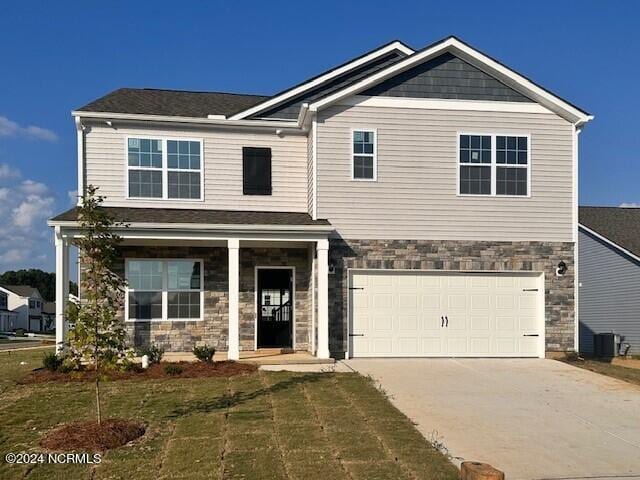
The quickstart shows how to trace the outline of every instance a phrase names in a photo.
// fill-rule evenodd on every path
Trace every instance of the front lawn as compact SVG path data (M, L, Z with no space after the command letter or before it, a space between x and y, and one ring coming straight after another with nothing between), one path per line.
M578 360L564 360L566 363L598 373L631 383L638 385L640 385L640 369L634 368L630 368L618 365L611 364L607 360L587 359L582 359Z
M0 478L57 479L213 479L401 479L457 479L458 470L425 440L409 421L365 378L356 374L311 374L283 372L260 372L228 378L205 378L108 382L104 384L103 410L107 416L140 419L147 423L147 434L131 445L109 451L99 465L8 465L3 460L6 452L43 451L38 445L42 433L64 422L93 418L93 391L91 385L81 383L17 385L16 381L41 363L43 351L0 353Z

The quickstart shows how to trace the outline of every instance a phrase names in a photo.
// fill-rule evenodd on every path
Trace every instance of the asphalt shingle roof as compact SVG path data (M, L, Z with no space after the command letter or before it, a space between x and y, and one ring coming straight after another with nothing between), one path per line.
M635 255L640 256L640 208L606 207L579 207L579 223L592 230Z
M266 96L215 92L198 92L171 90L152 89L120 88L78 109L80 111L137 114L205 118L209 115L223 115L227 116L251 107L270 98Z
M313 220L308 213L288 212L242 211L220 210L189 209L150 208L111 207L102 207L117 220L127 223L166 223L189 224L232 225L289 225L293 226L310 225L331 225L327 220ZM53 218L52 221L76 221L78 217L77 206Z
M0 285L4 288L20 296L25 297L29 297L33 296L37 292L40 296L38 289L36 288L24 285Z

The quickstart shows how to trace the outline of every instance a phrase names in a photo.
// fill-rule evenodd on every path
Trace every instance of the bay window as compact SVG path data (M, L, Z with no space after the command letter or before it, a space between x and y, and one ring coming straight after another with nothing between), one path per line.
M530 140L528 135L512 135L460 134L458 160L459 176L458 191L460 195L519 196L530 196Z
M127 321L202 320L203 296L203 286L202 261L189 259L126 259L125 275L127 282L127 293L125 305Z
M203 178L202 167L202 140L192 140L128 137L127 142L127 168L128 198L166 199L191 200L202 200L203 196L202 187Z

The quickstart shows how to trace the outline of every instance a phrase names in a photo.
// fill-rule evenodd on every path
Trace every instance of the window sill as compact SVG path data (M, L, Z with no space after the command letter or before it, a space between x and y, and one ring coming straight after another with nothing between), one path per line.
M456 196L459 197L485 198L507 198L522 199L526 199L531 198L531 195L509 195L487 194L465 194L457 193Z
M172 201L178 202L191 203L204 202L204 198L196 199L167 198L155 197L133 197L125 196L125 200L130 201L141 201L164 202L174 202Z

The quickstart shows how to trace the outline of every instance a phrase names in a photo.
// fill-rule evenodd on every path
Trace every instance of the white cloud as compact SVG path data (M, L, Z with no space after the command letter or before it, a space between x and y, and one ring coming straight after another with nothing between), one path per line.
M19 189L26 194L38 195L42 195L46 194L49 190L45 184L31 180L25 180L20 184Z
M28 138L53 142L57 140L58 138L57 134L50 130L40 127L31 125L27 126L22 126L4 116L0 116L0 136L10 137L23 136Z
M32 228L39 220L45 220L53 214L53 208L54 198L49 196L43 197L36 194L30 194L13 209L12 224L17 227L26 230Z
M640 208L640 203L632 202L624 202L620 204L619 207L626 208Z
M20 174L18 170L14 169L7 164L6 163L2 163L1 165L0 163L0 179L2 179L15 178L20 176Z
M71 205L76 205L78 201L78 191L76 190L71 190L67 192L68 197Z
M20 172L4 164L0 164L0 218L5 219L3 232L0 236L0 272L23 268L41 268L48 271L52 269L54 252L52 242L52 231L46 224L46 220L51 217L56 209L56 197L46 184L30 179L23 179Z

